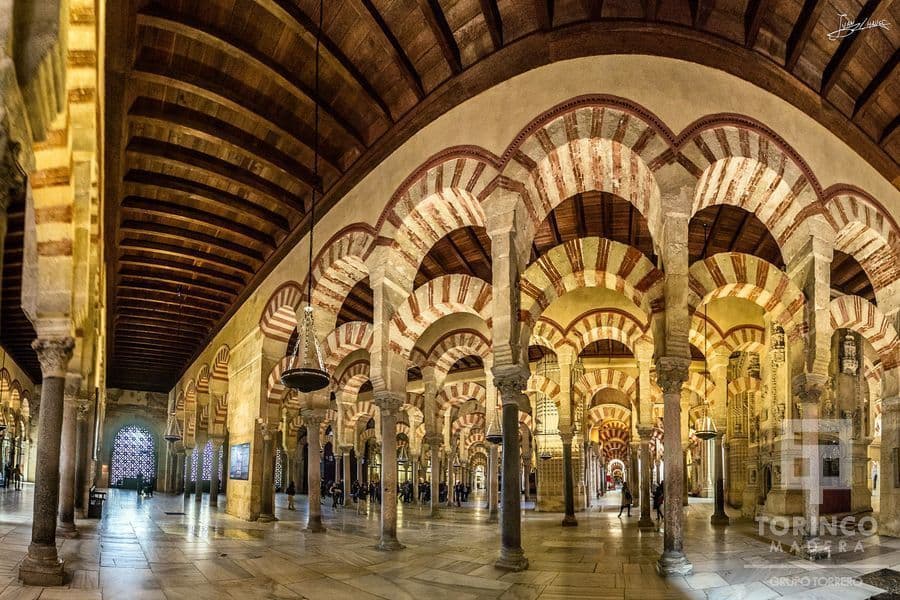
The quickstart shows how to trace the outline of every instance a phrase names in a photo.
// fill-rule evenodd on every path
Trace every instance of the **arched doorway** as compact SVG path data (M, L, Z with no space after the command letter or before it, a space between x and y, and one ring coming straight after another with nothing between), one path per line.
M110 486L125 488L136 489L138 474L146 481L156 477L156 445L154 437L148 428L134 424L123 426L116 435L113 442L110 463Z

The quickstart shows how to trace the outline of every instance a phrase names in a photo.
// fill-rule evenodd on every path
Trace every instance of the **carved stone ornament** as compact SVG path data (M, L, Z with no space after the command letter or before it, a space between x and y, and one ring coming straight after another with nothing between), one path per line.
M58 339L37 339L32 342L32 348L37 354L41 367L43 377L65 377L66 372L74 350L75 340L70 337Z
M77 420L82 421L86 420L88 413L90 409L90 399L86 398L79 398L76 402L76 416Z
M777 364L784 362L785 358L785 333L783 328L777 324L773 324L771 334L771 339L770 354L773 361Z
M682 385L688 378L689 359L678 357L660 357L657 361L657 371L656 369L657 382L664 394L680 394L682 389Z
M512 403L519 404L524 390L527 386L527 375L522 371L507 373L494 376L494 384L499 392L502 403L507 404Z
M845 374L855 376L858 371L859 364L857 356L857 347L855 338L851 333L847 333L842 343L841 371Z
M405 396L398 393L386 391L380 391L373 394L373 403L380 408L382 416L400 416L402 412L402 408L405 402Z

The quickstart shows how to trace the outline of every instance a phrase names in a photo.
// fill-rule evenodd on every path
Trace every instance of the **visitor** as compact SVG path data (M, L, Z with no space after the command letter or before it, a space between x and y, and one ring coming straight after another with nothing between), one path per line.
M343 487L342 482L336 481L332 486L331 493L332 491L332 509L336 508L343 505Z
M151 476L147 485L147 496L152 498L154 494L156 485L156 479L155 475Z
M4 474L3 483L3 488L7 488L12 475L12 467L11 463L7 463L4 467L3 476Z
M22 490L22 481L23 477L20 465L16 464L13 471L14 485L14 490Z
M288 500L288 510L295 510L294 498L296 491L294 482L290 481L285 492L287 496Z
M628 486L627 482L623 481L622 483L621 496L620 510L617 517L621 517L623 510L627 508L627 516L630 517L631 516L632 494Z
M139 472L137 475L137 494L140 498L143 494L143 489L144 479L143 474Z
M663 517L662 512L662 507L664 500L664 482L661 481L656 487L653 492L653 506L656 512L657 517L657 521L661 521Z

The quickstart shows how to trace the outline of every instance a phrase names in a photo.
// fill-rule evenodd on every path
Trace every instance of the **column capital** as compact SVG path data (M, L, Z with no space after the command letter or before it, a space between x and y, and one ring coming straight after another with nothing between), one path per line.
M653 430L652 426L642 425L638 425L637 430L639 437L641 441L650 441L652 438L652 434Z
M570 425L562 425L558 427L558 432L563 444L571 444L575 434L574 427Z
M440 448L443 444L443 435L439 433L433 433L431 434L427 434L424 439L427 444L433 448Z
M380 409L382 416L398 416L402 411L402 406L406 403L406 398L404 394L398 392L386 391L378 391L373 394L373 401Z
M304 422L308 425L314 425L319 426L325 419L326 414L324 409L301 409L301 415Z
M41 367L43 377L65 377L68 365L72 357L75 344L75 340L71 337L49 339L45 338L38 338L32 342L32 348L37 354Z
M221 436L209 436L209 440L212 444L213 448L217 448L223 446L225 441L225 438Z
M680 394L683 383L688 379L688 372L690 363L690 359L681 357L669 356L664 356L657 359L657 382L664 394Z
M85 397L76 397L76 417L78 421L85 421L90 410L90 399Z
M525 403L524 394L530 374L526 367L518 365L496 365L491 369L494 380L494 385L499 392L502 404L515 404L520 406Z
M797 403L813 403L818 404L827 382L827 376L815 373L803 373L796 376L792 379L792 388L793 394L798 398Z

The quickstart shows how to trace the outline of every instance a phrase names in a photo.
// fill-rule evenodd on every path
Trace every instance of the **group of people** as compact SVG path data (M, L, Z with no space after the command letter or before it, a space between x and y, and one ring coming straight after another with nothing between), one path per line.
M156 485L156 477L152 476L147 480L142 473L138 473L136 480L136 489L139 497L143 497L152 498Z
M22 490L22 478L23 480L20 464L12 465L11 463L7 463L4 468L4 474L3 487L7 489L12 481L15 490Z
M660 481L652 490L652 506L656 514L657 521L661 521L663 517L662 508L664 501L664 481ZM617 517L622 517L622 512L627 509L627 516L630 517L633 500L633 496L627 482L622 481L620 509Z

